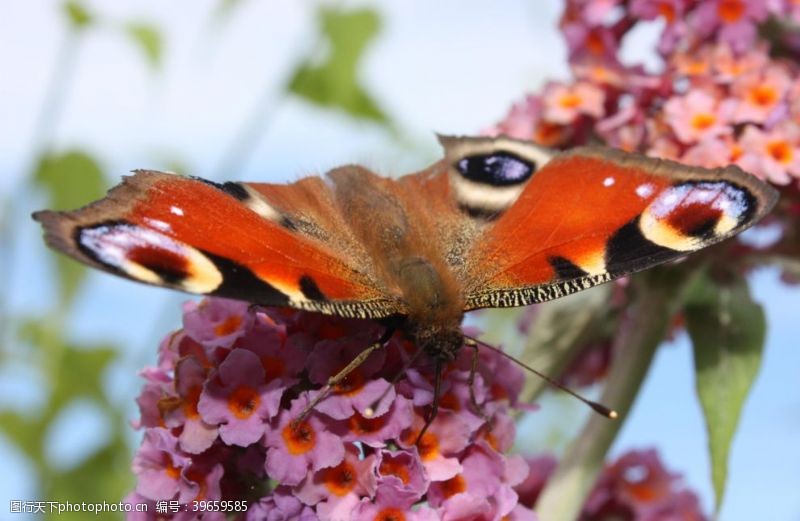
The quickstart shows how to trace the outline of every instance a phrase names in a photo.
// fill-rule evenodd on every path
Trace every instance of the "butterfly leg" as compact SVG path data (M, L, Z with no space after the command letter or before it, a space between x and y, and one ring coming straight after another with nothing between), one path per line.
M376 350L384 347L385 343L382 339L368 347L360 353L346 366L336 374L330 377L325 385L302 411L295 421L297 423L302 422L313 409L324 399L330 394L333 388L344 380L347 376L361 365Z
M486 413L482 406L478 404L475 392L475 373L476 375L479 359L479 355L478 344L469 338L465 338L464 343L467 346L473 349L473 353L470 371L468 379L469 393L471 405L474 411L487 425L491 429L490 417Z
M415 445L419 445L424 435L437 415L440 401L442 372L443 366L443 361L440 359L436 359L435 366L435 370L434 393L431 408L426 416L425 423L423 427L419 433L415 442Z

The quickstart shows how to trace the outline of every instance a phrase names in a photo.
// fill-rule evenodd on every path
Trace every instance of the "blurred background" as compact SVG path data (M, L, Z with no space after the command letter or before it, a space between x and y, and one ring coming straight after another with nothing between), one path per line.
M218 180L289 181L345 163L360 163L390 176L423 168L439 157L434 133L474 135L498 120L526 93L567 74L566 49L555 27L562 8L560 0L498 0L489 4L475 0L338 2L227 0L119 1L115 2L34 0L5 3L0 23L0 268L0 518L24 519L23 514L8 515L10 500L118 501L133 485L129 459L140 438L129 422L138 416L134 400L141 384L135 372L154 361L159 340L180 324L180 303L189 297L82 270L47 251L30 213L40 208L74 208L95 199L133 168L164 169ZM768 311L768 341L761 371L747 404L733 445L729 482L721 519L800 519L800 445L796 444L800 425L800 352L797 347L798 300L772 270L755 272L752 289ZM704 427L694 393L691 350L681 335L662 349L611 455L633 448L658 447L668 467L682 474L710 512L713 500ZM525 422L518 441L519 452L561 451L586 414L578 403L546 396L540 413ZM645 52L652 48L656 32L644 29L625 41L624 58L655 63Z

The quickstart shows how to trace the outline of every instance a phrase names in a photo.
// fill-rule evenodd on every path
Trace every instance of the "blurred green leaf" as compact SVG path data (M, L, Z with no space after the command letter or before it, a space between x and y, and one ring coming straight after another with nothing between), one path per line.
M53 395L50 406L56 409L60 409L70 401L78 397L87 397L106 402L103 388L103 378L108 366L117 358L117 352L112 346L93 346L87 349L77 349L70 346L66 346L60 360L61 368L53 386Z
M58 210L73 209L101 197L104 193L105 183L104 177L98 162L87 153L79 150L73 150L62 153L46 153L40 158L33 179L48 194L48 207ZM85 270L80 264L59 254L57 260L61 303L65 305L73 299L85 275Z
M125 25L125 32L130 37L132 42L140 48L152 69L157 69L161 66L163 53L163 38L160 29L152 24L137 22L133 22Z
M63 4L64 13L65 13L73 29L78 30L82 30L90 26L93 22L94 18L90 12L86 8L83 2L76 0L69 0Z
M45 464L42 448L44 435L45 431L43 423L39 418L28 417L12 411L3 411L0 415L0 431L26 455L37 468L42 468Z
M722 503L727 475L727 467L730 448L746 398L760 367L766 329L765 315L762 306L752 300L747 283L743 278L721 285L706 277L702 286L694 286L692 297L686 307L687 328L693 344L696 375L696 388L704 414L710 450L712 480L715 491L717 511Z
M324 62L316 65L313 59L305 60L294 73L289 84L289 91L319 106L338 108L355 117L387 124L388 118L358 81L358 65L368 45L376 36L380 28L380 20L375 10L365 9L344 12L322 7L319 14L321 28L328 53Z
M64 405L77 398L88 398L106 403L103 380L105 372L109 366L118 356L118 351L113 345L107 344L88 345L80 348L70 345L59 331L57 324L50 324L51 320L30 318L23 321L19 328L19 339L31 345L32 351L39 355L36 359L50 386L50 397L46 414L54 417Z
M219 21L224 21L231 16L232 13L239 7L244 4L244 0L220 0L217 4L217 6L214 12L214 17Z

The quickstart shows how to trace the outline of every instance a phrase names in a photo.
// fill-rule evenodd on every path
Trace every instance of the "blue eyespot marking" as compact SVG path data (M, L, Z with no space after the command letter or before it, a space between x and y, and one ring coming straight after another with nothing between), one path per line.
M457 170L467 179L480 183L496 186L508 186L525 182L533 173L535 169L535 163L529 162L506 152L501 152L485 155L477 155L466 157L458 161L456 165Z

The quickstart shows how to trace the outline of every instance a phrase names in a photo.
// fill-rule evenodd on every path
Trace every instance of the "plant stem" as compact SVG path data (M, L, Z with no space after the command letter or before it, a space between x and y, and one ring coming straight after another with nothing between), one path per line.
M578 518L582 507L602 468L605 456L628 415L654 357L656 349L665 337L672 319L681 306L684 293L699 270L697 266L683 265L652 270L634 278L632 282L633 300L614 343L614 356L606 387L600 402L616 409L621 417L616 422L593 414L587 421L580 434L569 446L555 473L544 489L536 506L537 514L542 521L571 521Z

